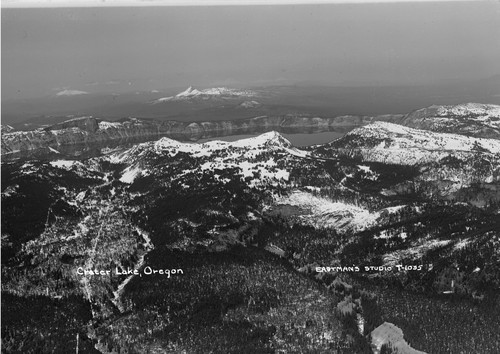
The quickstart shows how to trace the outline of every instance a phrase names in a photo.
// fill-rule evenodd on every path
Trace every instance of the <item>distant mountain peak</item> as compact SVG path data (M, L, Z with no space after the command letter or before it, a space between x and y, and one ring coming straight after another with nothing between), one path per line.
M186 90L181 92L175 96L172 97L175 97L179 98L184 97L190 97L199 95L201 92L199 90L195 89L194 90L192 86L189 86Z
M253 108L261 106L261 105L258 101L252 100L248 100L243 102L237 107L244 108Z
M189 86L187 89L173 96L166 97L157 99L152 102L153 104L171 101L179 101L192 99L194 98L205 99L205 100L213 98L226 98L249 97L253 97L257 93L251 90L247 90L233 89L225 87L217 87L200 90L192 87L194 86Z
M75 90L71 90L67 89L62 91L61 91L56 94L56 96L67 96L84 95L89 94L89 93L85 91Z

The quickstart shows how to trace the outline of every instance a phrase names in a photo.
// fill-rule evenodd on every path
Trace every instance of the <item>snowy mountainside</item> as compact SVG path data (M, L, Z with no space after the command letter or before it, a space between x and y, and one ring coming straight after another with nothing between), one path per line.
M369 125L355 129L344 136L315 150L312 155L325 157L344 156L360 159L366 162L376 162L386 164L415 167L420 171L412 182L431 195L437 194L443 197L459 193L464 193L465 189L470 188L468 195L476 194L487 199L491 197L498 198L500 187L500 141L493 139L475 138L456 134L440 133L410 128L386 122L376 122ZM411 188L407 181L398 186L403 189Z
M241 171L242 178L251 179L253 184L266 179L278 181L288 181L288 173L282 162L278 165L274 155L278 157L286 156L293 157L306 157L308 153L293 147L289 141L284 138L278 133L273 131L256 137L239 140L234 142L212 141L201 144L179 142L168 138L162 138L158 141L140 144L126 151L109 155L103 158L112 163L117 164L125 163L129 166L125 170L120 180L131 184L136 177L147 176L151 173L159 173L150 171L158 168L157 159L181 159L185 156L182 166L182 173L178 176L172 175L173 180L180 178L185 179L188 174L202 174L207 171L219 171L223 172L229 169Z
M207 334L220 339L222 349L229 338L247 338L264 332L256 353L269 344L285 351L302 352L314 347L327 351L333 347L346 348L353 344L342 342L345 320L331 313L341 299L365 317L367 328L375 328L383 323L369 313L377 301L355 298L353 289L347 273L315 273L316 267L424 265L419 272L357 272L357 276L408 291L442 292L448 288L451 273L459 296L480 298L488 296L486 289L500 290L498 230L499 226L498 141L410 129L388 123L374 123L329 144L300 150L276 132L231 142L186 143L167 138L114 150L103 156L69 161L59 156L50 161L2 162L2 302L34 305L39 299L50 301L63 318L75 316L75 306L59 306L71 300L83 304L78 324L70 324L62 337L60 327L43 333L44 325L22 323L21 329L8 334L23 341L22 333L33 333L44 343L48 335L53 344L74 346L75 331L86 337L87 348L134 352L206 349ZM145 269L184 269L183 275L111 276L83 276L75 272L78 267L93 269L131 269L143 274ZM66 124L82 126L82 130L115 131L115 123L80 120ZM412 150L413 162L408 164L401 151ZM353 328L358 335L357 343L367 344L366 335ZM495 323L477 321L485 332ZM336 280L321 290L321 280ZM285 325L293 321L301 325L288 329ZM6 323L16 324L15 313ZM412 318L407 318L412 327L419 324ZM137 338L122 333L142 333ZM301 343L286 338L296 338L300 334ZM392 311L391 305L379 310ZM424 333L427 339L432 328ZM319 345L313 338L322 338ZM158 341L161 326L162 340Z
M396 123L419 129L424 129L439 132L445 132L477 137L500 139L500 106L492 104L470 103L455 105L435 105L425 108L419 109L409 113Z
M234 89L223 87L218 87L199 90L194 88L191 86L186 89L187 90L181 92L176 95L157 99L152 102L153 104L171 101L184 101L192 99L200 99L204 100L211 99L237 98L242 97L246 98L249 97L253 97L258 94L254 91L250 90L246 90Z
M476 138L455 134L434 132L411 128L387 122L376 122L365 126L355 129L328 145L333 149L348 151L359 152L365 160L408 165L416 165L436 161L445 157L451 153L466 157L479 152L492 157L500 155L500 142L493 139Z
M358 136L366 141L359 141L359 145L364 144L364 147L369 148L406 149L410 149L415 148L424 150L463 151L469 152L475 149L483 149L492 154L500 153L500 146L498 142L494 140L469 137L456 134L434 132L411 128L396 124L384 122L375 122L363 127L357 128L350 132L344 137L339 139L349 141L349 146L355 147L356 142L355 137ZM384 144L375 145L375 141L384 141Z
M438 116L475 116L481 119L494 118L500 118L500 106L491 104L470 103L466 103L466 104L442 106L437 106L438 112Z

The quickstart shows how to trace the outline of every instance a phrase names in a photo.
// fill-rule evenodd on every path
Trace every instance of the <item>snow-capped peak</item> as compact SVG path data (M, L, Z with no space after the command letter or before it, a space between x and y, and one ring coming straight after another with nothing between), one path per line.
M130 165L123 172L121 182L132 183L137 176L149 174L151 170L155 169L153 161L158 157L178 158L183 159L186 154L192 159L196 159L196 164L187 163L186 167L192 166L184 170L182 174L203 173L208 171L225 170L229 168L242 171L234 178L250 178L249 185L256 185L264 183L280 183L288 180L289 172L277 165L277 161L282 155L291 158L303 158L308 157L309 153L292 147L290 142L276 132L272 131L258 136L232 142L218 141L212 141L204 143L185 143L164 137L155 142L150 142L137 145L126 151L106 156L111 163L126 163Z
M180 93L173 97L175 97L179 98L184 97L190 97L199 95L201 92L199 90L195 89L191 86L184 91Z
M248 90L244 90L234 89L223 87L218 87L201 90L196 89L191 86L174 96L165 97L153 101L153 103L159 103L168 101L172 101L187 100L194 98L208 99L213 98L225 98L248 97L252 97L256 95L255 91Z
M306 157L308 153L293 147L291 143L277 132L272 131L253 137L230 142L216 140L203 143L186 143L164 137L156 141L139 144L128 150L114 155L110 157L112 163L121 163L135 159L135 157L143 156L148 150L160 155L166 154L175 155L179 152L186 153L194 157L210 156L215 153L222 151L276 151L278 150L299 157Z
M240 104L239 107L244 108L254 108L260 106L260 103L258 101L252 100L250 101L245 101Z
M290 141L283 137L282 135L275 131L271 131L260 135L256 137L244 139L237 141L234 143L247 144L248 146L263 145L268 145L279 146L288 148L292 145Z
M255 137L247 138L231 142L215 140L201 144L195 143L185 143L165 137L160 139L154 143L155 150L159 150L175 148L185 152L196 152L206 150L218 150L232 148L250 148L266 146L270 146L287 148L291 147L291 143L285 138L275 131L271 131Z

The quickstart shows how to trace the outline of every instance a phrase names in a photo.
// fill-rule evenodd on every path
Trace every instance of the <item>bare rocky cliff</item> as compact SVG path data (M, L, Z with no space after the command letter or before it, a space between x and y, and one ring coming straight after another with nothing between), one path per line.
M48 147L56 149L61 146L81 144L103 143L109 141L117 141L122 139L141 138L148 140L163 136L182 141L196 141L203 139L244 134L257 134L273 130L285 133L314 133L332 131L346 132L357 126L368 124L372 121L373 117L346 116L331 118L307 117L286 115L274 117L265 116L239 120L200 122L184 123L186 122L150 120L132 118L115 122L110 122L90 117L85 117L69 120L46 128L29 131L17 131L2 134L2 154L34 150Z

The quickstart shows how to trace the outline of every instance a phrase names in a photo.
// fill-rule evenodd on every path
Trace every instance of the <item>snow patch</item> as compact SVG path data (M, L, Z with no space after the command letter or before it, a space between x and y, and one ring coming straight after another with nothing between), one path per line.
M118 122L111 122L105 121L101 121L98 123L100 131L101 130L105 130L111 128L118 128L122 127L122 124Z
M69 170L76 166L79 167L84 167L83 163L79 162L81 161L67 160L57 160L55 161L48 162L51 166L67 170Z
M125 169L124 172L119 180L124 183L131 184L135 179L135 178L141 174L142 170L139 166L132 166Z
M380 217L380 213L371 213L366 209L354 205L341 202L333 202L323 198L316 197L309 193L301 191L293 191L290 195L283 197L279 197L275 200L277 205L290 205L298 207L304 211L304 215L298 216L304 223L313 225L317 227L328 228L334 228L341 232L345 232L349 230L360 231L376 224L377 219Z
M404 250L395 251L390 253L383 255L384 265L392 266L396 264L400 264L401 259L414 259L412 260L420 259L430 250L450 244L453 240L421 240L420 243L413 246Z

